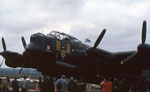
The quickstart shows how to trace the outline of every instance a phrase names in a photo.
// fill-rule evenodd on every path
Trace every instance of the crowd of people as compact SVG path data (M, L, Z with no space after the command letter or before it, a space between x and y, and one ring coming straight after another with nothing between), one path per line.
M150 92L150 83L149 85L150 81L149 78L138 77L136 78L126 78L128 77L124 78L110 78L106 77L100 84L100 92Z
M150 92L150 82L149 78L137 77L139 78L119 78L103 77L103 81L101 81L99 87L100 85L100 92ZM39 78L38 87L40 92L55 92L53 91L62 92L87 92L87 86L86 82L80 81L82 80L78 81L77 80L73 78L75 77L70 77L70 79L65 78L65 75L62 75L61 77L56 80L55 80L50 77L46 76L42 79L41 77ZM28 87L27 84L26 77L23 78L25 79L21 81L21 85L18 84L17 79L16 77L15 77L11 84L12 84L13 92L19 92L19 87L20 87L22 92L27 92Z
M35 82L38 83L38 87L40 91L41 92L54 92L54 84L51 78L49 77L44 77L44 80L41 79L43 78L39 77L39 82ZM15 77L11 84L13 91L14 92L20 92L19 88L20 90L21 88L21 92L28 92L29 87L28 82L26 79L26 76L24 76L24 78L19 85L19 82L17 81L17 77Z
M56 82L53 82L53 80L49 81L49 84L44 83L44 80L43 83L40 77L39 81L40 79L39 84L39 86L40 92L52 92L56 91L55 88L57 89L57 92L86 92L86 83L82 81L80 81L80 82L76 80L72 77L71 76L69 80L65 78L65 75L62 75L61 78L57 79ZM46 90L46 86L48 85L49 85L49 88L48 86Z
M26 76L23 77L25 78L21 81L21 85L20 86L17 80L17 77L15 77L11 84L12 88L13 88L13 92L19 92L19 88L21 87L21 91L23 92L27 92L27 86L28 88L27 83Z
M62 75L61 77L56 80L55 80L52 78L48 76L44 76L43 78L41 77L39 77L39 81L37 82L38 84L38 88L39 92L55 92L53 91L62 92L86 92L86 83L80 80L81 81L76 81L78 80L74 79L74 77L70 77L70 79L68 79L64 76L66 75ZM20 90L21 88L21 92L28 92L28 81L26 80L26 76L24 76L24 78L21 82L20 84L17 80L17 77L15 77L11 84L11 86L13 90L13 92L20 92L19 88Z

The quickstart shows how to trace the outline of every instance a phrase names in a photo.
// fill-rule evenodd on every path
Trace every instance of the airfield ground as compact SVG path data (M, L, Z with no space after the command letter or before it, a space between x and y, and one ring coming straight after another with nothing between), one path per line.
M100 90L98 89L93 89L89 92L100 92ZM32 89L31 89L27 91L30 92L40 92ZM10 89L9 91L0 91L1 92L13 92L11 88ZM21 92L21 91L20 90L20 92Z

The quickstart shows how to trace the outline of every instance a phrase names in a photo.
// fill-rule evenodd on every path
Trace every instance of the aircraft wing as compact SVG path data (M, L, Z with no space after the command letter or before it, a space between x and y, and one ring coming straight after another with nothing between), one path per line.
M1 55L6 59L4 60L7 62L5 62L7 66L12 67L16 67L21 66L24 60L23 55L16 52L9 51L5 51L0 54Z
M76 66L71 64L66 63L61 61L56 61L56 64L62 67L69 68L76 68Z
M116 58L123 58L123 59L132 54L136 52L137 51L130 51L126 52L119 52L113 53L113 57Z

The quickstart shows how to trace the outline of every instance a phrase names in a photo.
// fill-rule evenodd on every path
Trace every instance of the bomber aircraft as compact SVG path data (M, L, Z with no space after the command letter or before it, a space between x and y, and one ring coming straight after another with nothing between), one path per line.
M93 83L98 83L101 75L110 75L114 76L121 75L141 75L143 70L148 69L150 69L150 47L149 45L145 43L146 37L146 22L144 19L143 23L142 32L142 43L137 47L137 51L115 52L117 53L107 51L102 49L98 48L97 47L101 41L106 31L106 29L104 29L97 39L93 47L84 44L76 38L67 34L61 32L55 31L50 32L49 34L45 35L41 33L32 34L30 38L30 43L26 44L24 37L21 38L25 51L21 54L7 50L4 38L2 38L2 43L4 51L0 53L5 59L5 62L7 66L12 67L17 67L34 68L41 72L42 72L42 74L54 77L58 77L64 74L69 77L69 76L73 76L76 78L81 78L85 81ZM22 69L23 68L21 68L20 73Z

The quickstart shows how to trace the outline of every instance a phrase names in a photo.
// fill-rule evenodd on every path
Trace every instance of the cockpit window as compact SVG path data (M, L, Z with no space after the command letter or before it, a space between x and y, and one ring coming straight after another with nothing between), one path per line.
M47 33L48 36L53 36L57 38L57 39L64 40L68 41L81 43L81 41L74 37L69 35L62 32L55 31L51 31L48 35Z

